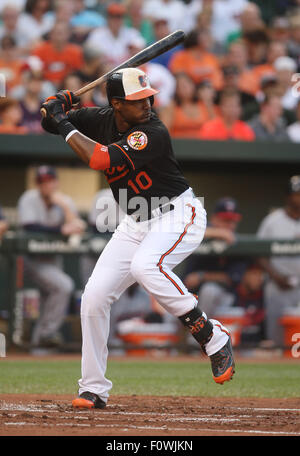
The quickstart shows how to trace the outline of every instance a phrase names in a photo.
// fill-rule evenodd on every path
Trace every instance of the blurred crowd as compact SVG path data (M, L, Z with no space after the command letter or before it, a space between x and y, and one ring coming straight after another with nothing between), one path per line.
M45 98L64 88L74 91L113 68L148 45L181 28L187 33L184 43L145 64L142 69L148 73L152 86L160 90L153 107L174 137L196 138L204 140L245 140L300 141L300 105L299 101L300 73L300 0L275 0L271 1L247 0L127 0L120 2L100 0L0 0L0 73L6 82L6 97L0 98L0 133L16 134L43 133L40 123L40 107ZM107 106L104 85L81 96L81 106Z

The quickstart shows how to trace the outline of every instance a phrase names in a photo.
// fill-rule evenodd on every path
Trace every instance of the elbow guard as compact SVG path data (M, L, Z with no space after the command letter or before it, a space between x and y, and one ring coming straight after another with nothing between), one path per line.
M89 167L95 170L104 170L108 168L110 168L110 156L108 151L108 147L103 145L99 143L96 143L94 150L89 162Z

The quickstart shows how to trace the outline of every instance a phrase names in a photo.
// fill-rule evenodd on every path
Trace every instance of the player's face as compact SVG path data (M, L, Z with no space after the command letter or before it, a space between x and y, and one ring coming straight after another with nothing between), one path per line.
M39 184L38 187L41 194L44 198L47 198L51 196L54 192L58 190L59 184L58 180L56 179L51 179L49 180L48 180Z
M151 111L151 104L149 98L144 98L144 99L132 101L126 100L117 100L117 102L113 104L115 111L117 111L120 116L127 124L132 125L140 124L146 122L150 119Z

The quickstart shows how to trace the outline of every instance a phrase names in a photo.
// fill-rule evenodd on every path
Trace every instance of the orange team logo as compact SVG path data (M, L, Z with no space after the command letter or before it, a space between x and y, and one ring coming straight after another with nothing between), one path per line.
M147 135L143 132L139 131L135 131L128 136L127 141L128 145L135 150L140 150L144 149L147 145L148 141Z

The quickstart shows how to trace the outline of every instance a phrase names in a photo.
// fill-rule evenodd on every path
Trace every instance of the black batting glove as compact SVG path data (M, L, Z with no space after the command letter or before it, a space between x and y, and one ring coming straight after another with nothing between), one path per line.
M57 125L62 120L66 119L66 113L72 109L72 106L80 101L80 98L73 93L68 90L61 90L53 96L48 97L45 102L42 106L47 112L47 117L53 119Z
M72 109L72 106L80 102L80 98L77 96L72 92L68 90L62 90L55 94L55 97L63 103L65 109L64 109L66 113L71 109Z
M54 124L59 125L62 121L67 119L67 115L66 115L64 103L59 99L55 96L51 97L48 97L45 103L42 104L42 108L44 108L46 112L46 117L54 122Z

